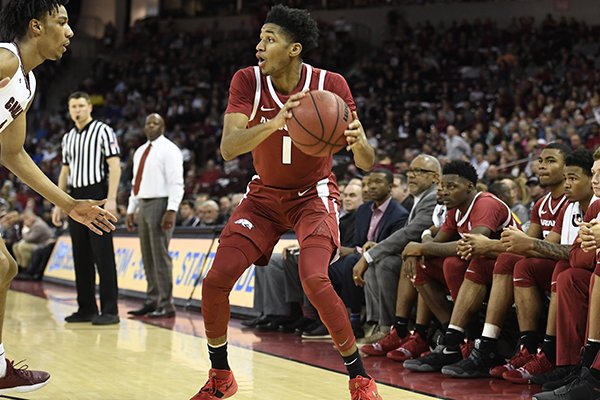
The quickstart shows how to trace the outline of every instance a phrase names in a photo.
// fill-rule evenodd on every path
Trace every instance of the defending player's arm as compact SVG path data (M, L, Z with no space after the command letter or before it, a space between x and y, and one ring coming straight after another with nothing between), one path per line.
M300 104L298 100L304 96L306 92L300 92L290 97L276 117L264 123L248 128L249 117L242 113L231 113L225 114L223 132L220 148L221 154L224 160L228 161L242 154L250 152L267 138L274 132L282 128L286 125L288 119L292 117L291 109L298 106Z

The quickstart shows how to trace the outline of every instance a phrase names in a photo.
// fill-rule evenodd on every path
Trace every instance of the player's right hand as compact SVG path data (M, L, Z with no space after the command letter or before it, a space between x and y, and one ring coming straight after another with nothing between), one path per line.
M306 95L307 91L302 91L291 96L277 115L276 117L271 120L277 130L283 128L287 124L287 120L292 118L292 109L300 105L300 99Z
M6 77L0 80L0 89L4 88L5 87L9 84L10 80L10 78L8 77Z

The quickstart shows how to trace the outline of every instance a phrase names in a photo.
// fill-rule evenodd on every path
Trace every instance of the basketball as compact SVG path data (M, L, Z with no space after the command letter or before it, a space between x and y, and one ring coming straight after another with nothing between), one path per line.
M292 109L292 116L287 123L289 135L296 147L306 154L315 157L329 157L347 145L344 133L352 119L351 112L347 104L337 95L328 91L314 90L307 93L300 101L300 105Z

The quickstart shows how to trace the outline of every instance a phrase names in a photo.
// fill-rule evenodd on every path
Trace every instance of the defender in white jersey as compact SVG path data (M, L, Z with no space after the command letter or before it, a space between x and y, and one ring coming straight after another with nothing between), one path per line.
M3 164L24 182L51 202L64 210L74 219L89 227L93 231L100 234L114 230L115 217L100 207L105 201L76 200L61 190L48 179L24 150L26 127L25 115L35 95L36 82L32 70L46 60L59 60L66 50L73 33L68 24L68 17L65 6L68 0L9 0L0 12L0 158ZM17 264L6 248L4 242L0 241L0 395L11 391L24 392L36 390L48 383L50 375L46 372L15 368L12 361L6 360L1 337L7 294L10 282L17 272Z

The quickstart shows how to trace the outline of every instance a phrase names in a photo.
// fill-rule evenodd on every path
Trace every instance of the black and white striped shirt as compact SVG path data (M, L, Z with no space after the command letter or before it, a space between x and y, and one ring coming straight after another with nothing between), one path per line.
M100 183L106 179L107 169L106 158L120 155L119 147L116 136L112 128L103 122L97 120L93 120L80 131L76 126L64 135L62 142L62 159L63 165L68 165L70 169L68 180L68 184L74 188L80 188Z

